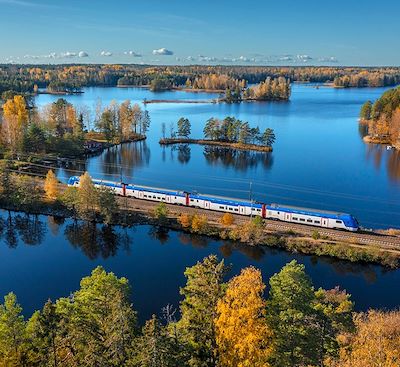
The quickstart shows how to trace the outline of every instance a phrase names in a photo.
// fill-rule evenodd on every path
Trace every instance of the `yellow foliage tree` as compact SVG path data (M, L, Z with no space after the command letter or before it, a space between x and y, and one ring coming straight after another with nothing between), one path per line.
M178 222L180 223L183 228L189 228L191 226L192 220L191 216L189 214L183 213L178 217Z
M88 172L85 172L80 178L80 182L78 192L78 211L83 217L90 218L94 215L97 206L98 200L98 192L93 184L92 179Z
M206 215L201 215L195 214L192 219L191 226L192 231L196 233L198 233L203 231L207 228L208 224L208 221Z
M271 342L270 342L272 334L266 322L265 313L265 308L266 304L263 295L265 285L262 280L261 272L253 266L242 270L240 274L232 279L228 284L225 296L217 303L217 316L215 320L217 346L220 358L219 365L226 367L265 367L269 366L268 359L272 352Z
M4 120L2 128L3 141L14 151L18 149L22 143L23 133L27 127L29 118L27 106L24 97L20 95L17 95L12 98L6 101L3 106L3 112Z
M44 184L44 188L46 195L46 197L50 200L56 200L58 196L59 192L58 187L58 181L53 171L49 170L46 176L45 182Z
M387 312L371 310L370 312L358 314L355 318L356 332L345 345L341 351L341 357L338 366L343 367L398 367L400 364L400 311Z
M234 219L233 215L229 213L224 213L220 220L221 224L228 226L232 225L234 223Z

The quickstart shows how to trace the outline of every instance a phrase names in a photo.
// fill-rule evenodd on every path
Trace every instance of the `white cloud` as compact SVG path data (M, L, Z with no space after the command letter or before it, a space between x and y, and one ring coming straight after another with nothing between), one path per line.
M80 51L78 54L79 57L82 58L88 57L89 55L88 53L84 51Z
M198 58L200 62L215 62L219 60L216 57L208 56L199 55Z
M136 57L142 57L142 55L131 50L129 51L125 51L124 54L129 56Z
M298 61L303 62L307 62L313 59L311 56L307 55L297 55L296 57Z
M106 51L103 50L100 54L102 56L104 56L109 57L113 55L112 52Z
M169 56L174 54L173 51L169 50L165 48L159 48L161 49L156 49L152 51L153 55L164 55Z
M73 58L77 56L77 53L68 51L66 52L64 52L60 54L60 57L63 58Z
M336 57L332 56L328 57L322 57L318 59L319 62L328 63L338 63L338 59Z

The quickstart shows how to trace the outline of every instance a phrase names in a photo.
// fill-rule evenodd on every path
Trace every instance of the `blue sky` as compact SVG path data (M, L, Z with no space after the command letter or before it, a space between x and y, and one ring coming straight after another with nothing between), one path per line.
M400 65L400 0L338 0L334 1L300 0L241 0L185 0L113 0L0 0L0 62L33 63L134 63L169 64L319 65Z

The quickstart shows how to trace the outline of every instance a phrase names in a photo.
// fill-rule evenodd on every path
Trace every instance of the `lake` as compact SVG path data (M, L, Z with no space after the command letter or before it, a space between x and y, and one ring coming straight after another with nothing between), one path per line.
M147 105L152 121L147 141L114 147L86 161L70 160L68 169L60 169L57 174L64 180L87 169L93 177L157 186L197 191L259 200L350 212L366 227L400 227L400 154L381 146L363 144L362 137L365 133L358 125L359 108L367 99L376 100L385 89L336 89L306 85L293 85L291 102L220 104L159 103ZM393 308L400 306L400 294L396 291L400 283L400 271L388 271L378 266L354 264L332 259L298 255L267 248L239 246L230 242L217 241L176 232L160 233L150 226L138 226L128 229L116 228L112 231L83 225L74 227L72 222L56 223L50 218L41 217L39 222L28 221L24 216L13 216L10 222L4 212L0 244L1 265L0 270L0 295L15 291L28 316L48 299L68 295L79 287L79 280L98 265L128 278L133 288L133 301L141 322L170 302L177 307L180 297L178 288L185 283L183 271L212 252L232 265L232 276L245 266L254 265L262 270L265 281L293 258L304 264L316 287L332 288L337 285L351 293L359 311L373 307ZM277 138L273 153L243 152L199 146L160 147L161 125L175 123L181 117L188 117L192 124L192 137L201 137L205 121L211 117L221 117L234 116L262 129L274 128ZM86 105L93 110L98 98L106 105L113 99L120 102L127 99L140 103L145 99L201 100L215 98L216 94L177 92L154 93L140 88L86 88L81 95L65 96L69 101L77 105ZM56 100L57 96L39 95L35 101L39 107Z
M383 92L385 88L336 89L304 84L293 84L291 102L267 102L232 104L218 104L160 103L147 105L152 122L146 142L128 144L108 150L99 156L90 158L87 162L72 161L68 170L60 170L59 177L65 180L72 174L79 174L86 169L94 177L162 187L190 190L242 198L247 198L251 195L254 199L268 203L280 203L353 213L363 226L370 228L400 227L400 152L389 150L384 146L366 144L361 140L366 131L359 127L358 118L360 107L367 99L376 100ZM175 123L181 117L189 118L192 125L192 137L201 138L205 121L211 117L223 118L227 116L234 116L264 130L267 126L273 128L277 138L273 153L245 152L191 145L176 147L160 147L158 143L161 136L161 125ZM67 100L76 105L85 105L94 110L97 101L101 100L104 106L114 99L120 102L129 99L140 104L146 99L205 100L215 98L217 94L174 91L156 93L140 88L85 88L83 94L66 96ZM59 96L43 95L36 97L37 106L41 106L56 100Z
M55 299L66 296L77 289L81 278L90 274L91 270L100 265L119 276L128 277L133 290L132 301L142 323L154 313L159 314L163 306L170 304L176 307L180 301L179 287L185 285L184 270L210 254L215 254L232 266L230 277L239 273L241 268L252 265L261 269L265 282L288 262L294 259L304 264L316 287L332 288L338 285L352 294L357 310L365 310L371 307L396 308L400 303L400 293L396 291L400 282L400 271L389 271L379 266L354 264L323 257L303 256L269 248L244 246L225 241L218 241L199 236L193 236L174 231L160 232L151 226L143 225L127 228L108 229L102 226L80 223L75 226L72 220L56 221L51 217L42 216L29 218L23 214L12 213L10 218L5 211L0 211L0 256L2 263L0 270L0 297L11 291L15 292L26 316L30 316L33 311L42 307L48 298Z

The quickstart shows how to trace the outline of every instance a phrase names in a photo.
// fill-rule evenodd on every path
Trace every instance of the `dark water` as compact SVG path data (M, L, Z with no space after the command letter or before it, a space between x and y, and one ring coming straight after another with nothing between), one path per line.
M111 149L83 164L74 163L69 167L75 169L61 171L59 176L65 178L86 169L95 177L116 180L156 186L190 190L236 197L249 197L249 186L252 181L252 192L255 199L269 203L275 202L349 212L354 214L363 226L377 228L400 227L400 153L382 146L363 144L362 137L365 133L357 122L360 106L368 99L374 100L382 94L383 88L348 89L316 88L309 85L293 85L291 102L286 103L198 104L179 103L173 104L164 103L147 105L153 122L146 142L134 143ZM205 121L211 117L223 118L229 115L234 116L262 129L269 127L274 128L277 138L273 153L239 152L223 149L188 146L161 148L158 143L161 133L161 123L175 123L182 116L188 117L192 124L192 137L201 137ZM215 98L215 94L175 92L153 93L145 89L87 88L84 94L66 97L74 104L84 104L93 109L99 97L105 106L113 99L120 101L128 99L140 103L145 99L203 99ZM41 95L37 99L37 104L42 105L55 100L57 96Z
M274 249L236 245L230 242L210 240L204 237L192 236L173 231L166 233L160 233L152 227L143 225L127 229L117 228L111 230L101 226L94 226L80 223L74 226L71 220L56 223L51 217L28 218L21 214L14 214L10 217L4 212L0 212L0 297L12 290L16 293L26 316L42 306L48 298L55 299L68 295L79 287L79 280L99 264L107 270L128 278L133 289L132 300L142 322L154 313L159 313L162 307L169 303L177 306L180 298L179 287L185 284L183 273L186 267L194 264L209 254L216 254L232 266L231 276L239 273L241 268L251 265L261 268L266 284L271 275L278 271L288 262L295 259L304 264L316 287L332 288L338 285L352 294L357 310L364 310L373 307L396 308L400 303L400 296L398 289L400 278L400 271L385 271L382 267L352 264L348 262L316 257L296 255Z

